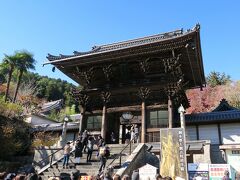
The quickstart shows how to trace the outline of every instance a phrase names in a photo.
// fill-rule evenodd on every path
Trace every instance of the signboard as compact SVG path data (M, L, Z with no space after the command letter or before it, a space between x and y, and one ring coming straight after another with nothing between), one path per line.
M92 178L92 176L82 176L78 179L81 180L91 180Z
M224 175L225 170L228 170L229 174L229 176L230 180L232 179L232 175L230 165L228 164L209 164L209 172L210 180L217 180L221 179Z
M139 176L140 180L147 179L154 180L156 179L155 176L157 173L157 169L159 169L149 164L147 164L145 165L140 168L139 169Z
M187 179L186 155L185 145L185 133L183 129L181 128L173 128L165 129L167 128L163 129L160 129L160 135L161 151L161 155L160 174L163 176L169 176L173 178L180 177L184 179Z
M188 163L188 170L189 180L208 180L209 178L209 172L208 163Z

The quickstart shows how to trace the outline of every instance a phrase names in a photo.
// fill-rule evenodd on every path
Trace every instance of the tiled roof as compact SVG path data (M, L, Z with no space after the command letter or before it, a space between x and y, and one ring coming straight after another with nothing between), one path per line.
M41 109L41 113L48 112L55 109L59 109L62 108L63 104L63 100L61 99L59 100L48 102L43 104Z
M200 29L200 25L196 25L196 27L194 27L191 31L190 29L184 32L183 29L165 33L154 35L136 39L126 41L110 44L105 45L97 46L92 47L92 50L85 52L74 51L73 54L74 55L64 55L60 54L59 56L48 54L47 59L50 61L60 60L70 58L79 57L87 55L91 55L97 53L101 53L118 50L127 48L145 45L163 41L168 40L175 39L173 38L184 36Z
M211 112L225 111L234 110L238 110L238 109L233 107L229 105L228 101L226 99L222 99L220 102L220 104Z
M228 110L230 111L226 111L210 112L194 114L186 114L185 117L186 123L203 123L220 122L237 121L239 121L240 123L240 110Z
M45 124L37 125L32 128L34 132L35 131L62 131L63 127L63 123L55 123L53 124ZM71 130L75 129L74 130L79 128L79 123L71 122L67 124L67 130Z

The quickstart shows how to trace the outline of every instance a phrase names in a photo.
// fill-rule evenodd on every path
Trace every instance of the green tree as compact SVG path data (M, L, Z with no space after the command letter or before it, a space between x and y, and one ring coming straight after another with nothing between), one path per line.
M3 60L2 66L6 66L4 67L8 68L8 72L7 87L5 92L5 96L4 100L6 103L8 96L10 84L12 77L13 72L17 62L17 53L16 53L12 56L5 55L4 59Z
M226 73L222 73L213 71L207 76L206 81L207 79L207 84L212 87L214 87L218 85L224 85L228 83L229 82L231 82L230 76L225 74Z
M30 53L26 51L20 51L22 52L18 52L16 53L17 59L17 61L16 66L19 72L18 73L18 79L14 95L13 102L17 101L16 100L17 95L18 91L21 81L23 73L24 72L25 72L30 69L35 70L35 66L34 65L36 62L34 58L33 59L33 54Z

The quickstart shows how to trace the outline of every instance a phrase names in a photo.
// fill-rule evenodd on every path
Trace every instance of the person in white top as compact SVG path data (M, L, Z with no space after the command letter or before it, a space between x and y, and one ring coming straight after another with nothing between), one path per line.
M65 166L68 167L69 158L71 149L70 144L70 142L67 142L66 146L65 144L63 151L64 149L64 157L63 164L63 168L65 168Z

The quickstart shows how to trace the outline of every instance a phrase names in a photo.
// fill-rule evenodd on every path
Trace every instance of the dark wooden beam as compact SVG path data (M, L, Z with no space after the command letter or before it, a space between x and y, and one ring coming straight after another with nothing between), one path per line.
M128 112L126 111L134 112L141 111L141 105L138 105L134 106L129 106L119 107L107 108L107 112L109 113L122 112ZM167 109L167 104L161 104L157 105L153 105L147 106L146 107L147 110L162 109ZM102 110L95 110L91 112L94 114L101 114L102 112ZM85 113L89 115L91 113L87 112Z

